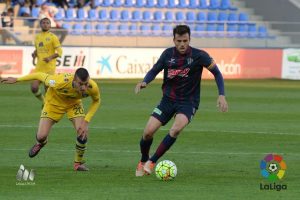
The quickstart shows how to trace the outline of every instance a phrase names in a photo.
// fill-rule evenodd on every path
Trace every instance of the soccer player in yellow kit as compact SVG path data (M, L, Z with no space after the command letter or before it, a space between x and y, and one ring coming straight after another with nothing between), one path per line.
M88 169L83 163L83 154L85 152L88 134L88 124L100 105L100 92L97 83L90 79L88 71L82 67L76 70L75 74L63 73L64 74L51 75L40 72L31 74L18 78L14 78L10 77L1 79L1 83L10 84L23 81L39 80L45 84L48 88L45 98L45 103L41 115L38 131L36 137L37 143L29 150L29 157L35 157L44 145L47 143L47 139L50 132L51 127L62 118L65 113L72 122L77 132L76 151L75 153L74 170L79 171L87 171ZM92 103L86 115L85 114L81 99L89 96L92 98Z
M50 31L51 26L51 22L48 18L44 18L40 20L40 26L42 30L39 34L37 34L34 42L35 46L35 50L32 54L33 59L37 58L37 62L36 67L33 72L33 73L40 72L46 73L51 75L55 74L56 64L56 58L62 56L62 49L59 40L56 35L51 32ZM39 88L41 81L37 80L34 80L31 85L31 90L34 95L40 100L43 101L44 99L43 95Z

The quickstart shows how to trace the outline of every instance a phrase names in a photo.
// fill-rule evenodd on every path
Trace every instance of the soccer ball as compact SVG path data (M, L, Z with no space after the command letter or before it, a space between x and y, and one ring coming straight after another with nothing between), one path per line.
M273 163L272 162L269 166L269 170L272 172L273 172L277 171L278 167L277 169L277 164Z
M156 177L161 180L168 181L166 180L171 180L175 178L177 174L177 168L174 162L167 160L163 160L156 165L155 169Z

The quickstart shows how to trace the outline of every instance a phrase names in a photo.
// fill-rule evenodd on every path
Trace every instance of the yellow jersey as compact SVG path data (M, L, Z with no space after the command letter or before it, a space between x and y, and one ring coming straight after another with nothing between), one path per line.
M37 55L37 61L36 68L33 72L42 72L52 74L54 74L56 67L56 59L54 59L47 63L43 59L52 55L56 52L61 58L62 54L62 49L59 40L56 35L49 31L45 32L44 33L43 31L38 34L37 34L34 42Z
M45 98L45 104L49 104L53 105L57 107L66 108L71 107L76 104L81 103L81 99L90 96L92 99L92 103L84 119L89 122L97 110L100 105L101 100L100 97L100 93L99 88L96 82L89 78L89 86L86 92L82 93L76 90L73 85L74 74L66 73L51 75L45 73L37 72L39 73L34 73L18 78L17 81L39 80L45 84L48 88Z

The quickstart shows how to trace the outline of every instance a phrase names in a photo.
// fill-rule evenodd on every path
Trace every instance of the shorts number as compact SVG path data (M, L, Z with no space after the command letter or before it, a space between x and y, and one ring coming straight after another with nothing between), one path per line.
M75 115L82 114L84 114L84 111L81 105L75 105L73 109Z

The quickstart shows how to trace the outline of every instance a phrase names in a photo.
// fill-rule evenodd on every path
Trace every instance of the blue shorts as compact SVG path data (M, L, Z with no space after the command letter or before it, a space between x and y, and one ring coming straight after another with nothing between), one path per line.
M194 105L188 104L184 104L171 101L167 99L163 98L159 104L153 111L151 115L157 119L164 125L168 123L172 117L179 113L183 114L188 118L189 122L191 121L193 117L197 110L197 109Z

